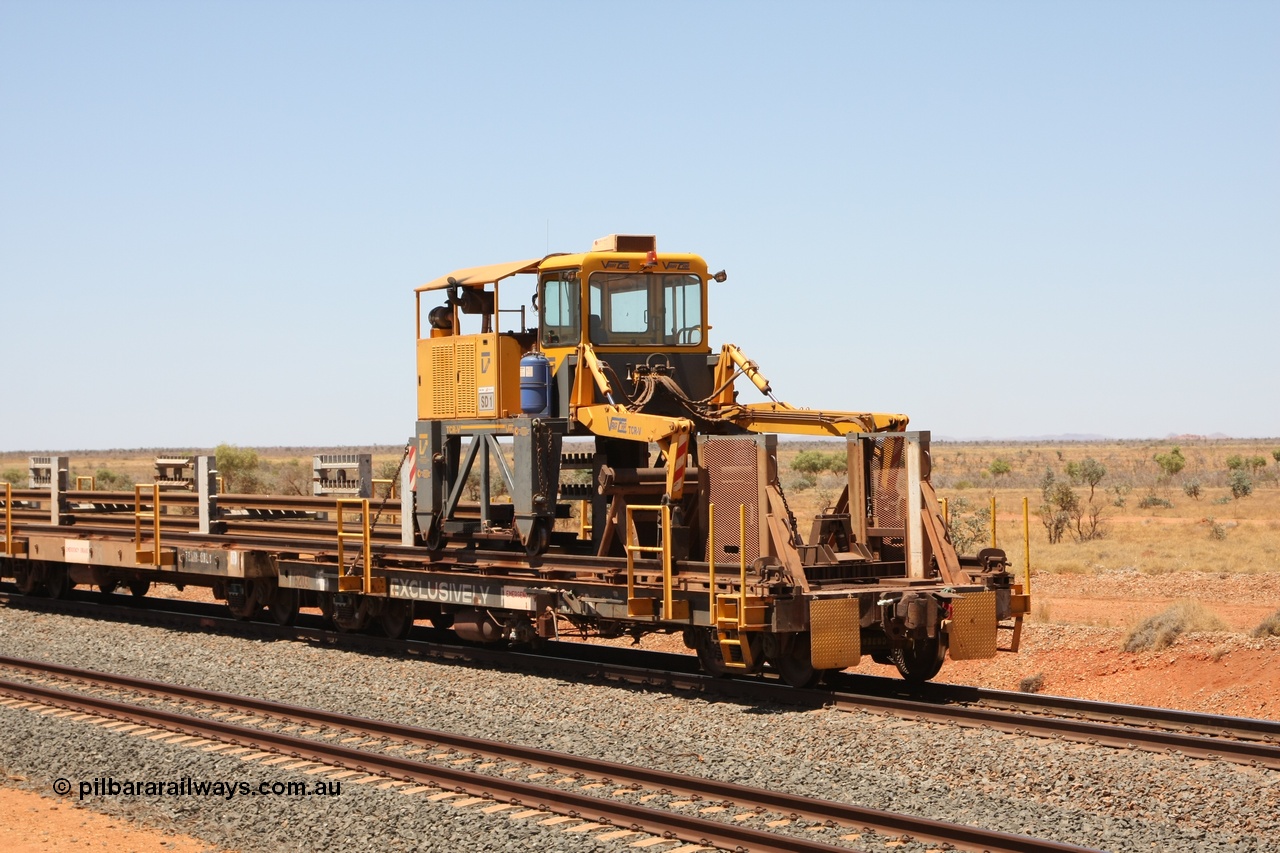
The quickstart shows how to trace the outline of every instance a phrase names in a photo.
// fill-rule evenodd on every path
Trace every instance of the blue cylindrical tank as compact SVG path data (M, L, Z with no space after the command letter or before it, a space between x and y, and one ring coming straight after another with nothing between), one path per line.
M521 409L524 414L533 417L549 417L551 409L552 375L549 360L540 352L531 352L522 357L520 364Z

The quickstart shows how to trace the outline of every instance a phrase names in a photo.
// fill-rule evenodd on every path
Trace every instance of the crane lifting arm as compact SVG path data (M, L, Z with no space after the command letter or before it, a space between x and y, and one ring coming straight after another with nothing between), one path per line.
M782 402L739 405L721 411L721 416L743 428L753 432L837 437L859 432L904 431L909 419L903 414L853 412L830 410L798 409Z
M870 413L824 410L799 409L774 397L770 384L754 361L748 359L736 344L724 344L716 364L714 377L715 389L709 401L720 409L720 416L751 432L823 436L842 436L856 432L904 431L909 420L906 415L885 413ZM738 404L732 383L739 373L747 377L772 402L752 404Z

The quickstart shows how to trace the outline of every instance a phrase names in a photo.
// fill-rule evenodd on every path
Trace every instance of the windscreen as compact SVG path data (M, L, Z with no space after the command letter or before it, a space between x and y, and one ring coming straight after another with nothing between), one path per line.
M594 345L697 346L703 342L702 281L698 276L686 274L600 273L591 274L589 292L588 340Z

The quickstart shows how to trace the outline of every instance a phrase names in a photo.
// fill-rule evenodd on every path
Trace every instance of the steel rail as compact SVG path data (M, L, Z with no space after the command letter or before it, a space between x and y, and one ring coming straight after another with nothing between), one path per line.
M839 678L846 692L920 699L932 703L980 705L985 707L1031 713L1070 715L1105 723L1137 727L1156 726L1175 728L1187 733L1280 743L1280 720L1238 717L1148 706L1133 705L1044 694L1026 693L943 683L928 683L921 685L906 685L900 680L860 674L846 673Z
M1186 733L1167 729L1135 727L1118 722L1106 723L1067 717L1033 715L1023 712L971 706L939 705L921 701L843 693L830 694L837 707L846 710L870 710L890 713L901 717L974 727L988 727L1012 734L1057 737L1085 743L1132 749L1141 748L1152 751L1178 751L1193 758L1222 759L1236 763L1280 769L1280 744L1238 740ZM1128 706L1136 715L1141 706Z
M996 853L1028 853L1035 850L1080 853L1090 848L777 792L438 731L154 681L5 657L0 659L0 666L40 674L51 674L110 689L126 688L156 698L181 700L249 712L271 718L471 752L509 762L545 766L555 770L610 780L612 784L658 788L667 792L725 800L817 821L824 821ZM459 786L473 795L491 792L529 802L554 802L554 810L569 809L575 816L599 814L598 822L620 824L633 820L640 831L673 835L692 842L721 846L738 845L754 851L829 852L847 848L602 798L325 743L285 734L0 679L0 692L99 714L107 714L143 724L231 742L410 781Z
M402 641L332 632L321 628L289 627L171 611L144 611L152 618L189 619L204 630L221 623L228 631L278 638L351 644L385 653L420 654L443 660L463 659L501 665L567 669L582 678L603 678L628 683L715 694L747 702L771 701L815 707L834 706L842 710L866 710L920 721L988 728L1022 736L1060 738L1070 741L1149 751L1178 751L1190 757L1225 760L1240 764L1280 768L1280 743L1223 739L1242 736L1234 728L1244 730L1244 737L1255 738L1260 733L1280 733L1280 722L1204 715L1172 710L1044 697L1035 698L1061 701L1072 708L1094 709L1099 717L1117 707L1126 709L1130 719L1099 722L1070 717L1049 717L1030 712L843 691L793 689L771 678L714 678L697 671L694 656L657 652L631 652L630 656L644 655L649 665L548 655L481 648L438 642ZM22 597L18 600L43 610L62 609L100 618L103 605ZM1146 727L1169 719L1183 725L1196 720L1213 722L1223 737ZM930 685L966 695L977 689L954 685ZM120 607L123 617L132 618L140 611L133 607ZM1031 709L1043 713L1042 705Z

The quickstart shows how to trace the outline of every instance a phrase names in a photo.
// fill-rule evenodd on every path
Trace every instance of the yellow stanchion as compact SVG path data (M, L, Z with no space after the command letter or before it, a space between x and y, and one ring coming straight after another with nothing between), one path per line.
M1028 498L1023 497L1024 543L1025 586L1024 592L1029 595L1031 591L1031 568L1029 530L1029 509Z
M991 547L996 549L997 545L996 505L996 499L994 495L990 497L990 518L991 540Z

